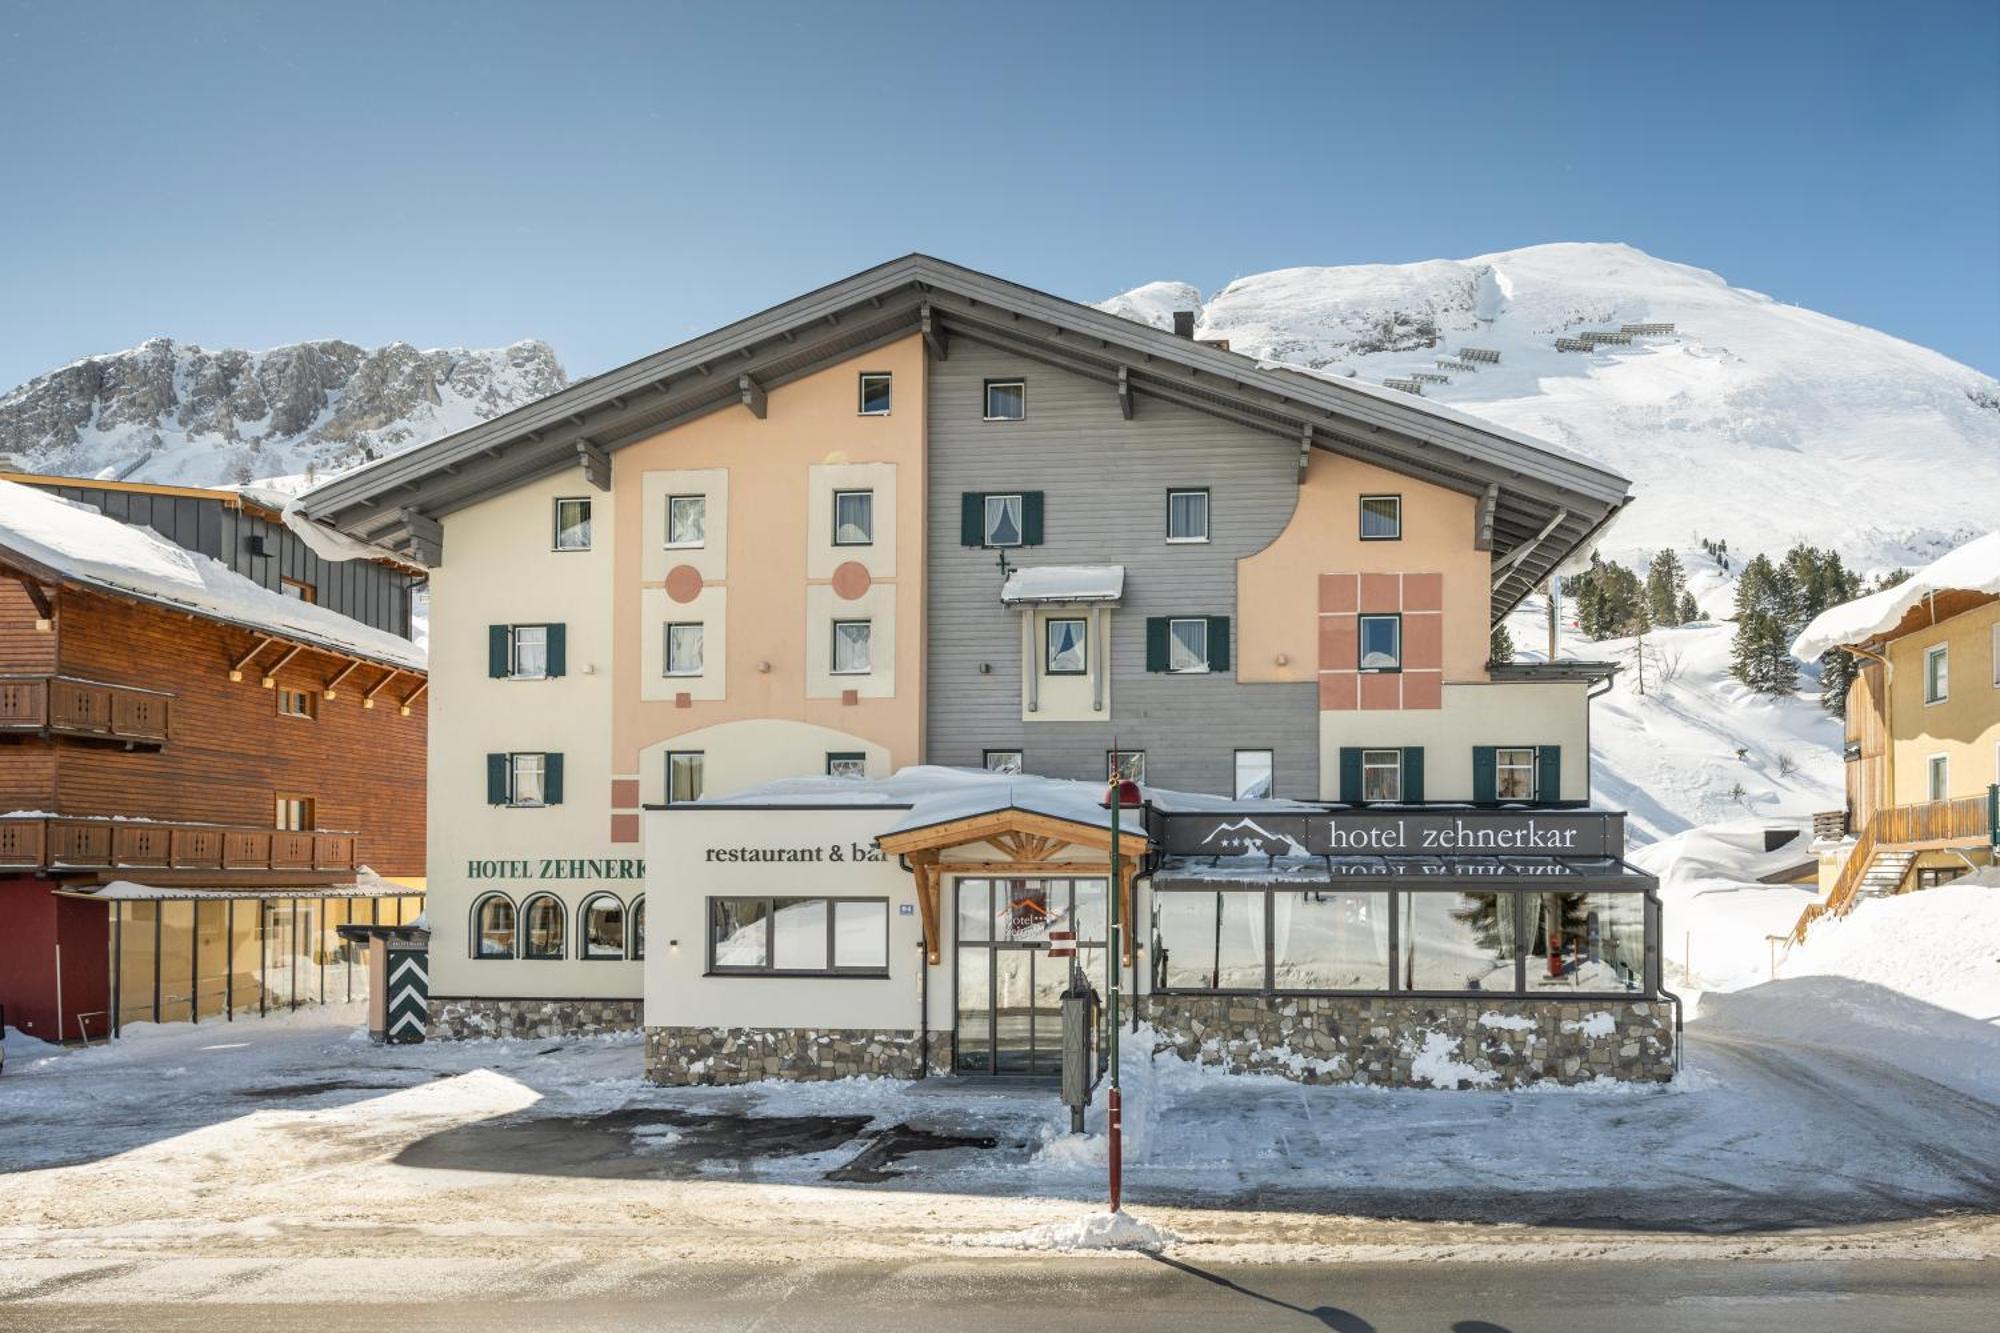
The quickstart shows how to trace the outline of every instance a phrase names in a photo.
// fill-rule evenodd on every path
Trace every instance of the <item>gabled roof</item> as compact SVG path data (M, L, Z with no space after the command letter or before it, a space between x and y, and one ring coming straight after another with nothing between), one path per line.
M2000 596L2000 533L1991 533L1960 546L1897 585L1830 608L1820 613L1795 640L1791 653L1808 661L1838 647L1862 645L1879 639L1896 638Z
M565 389L500 417L329 480L300 499L305 515L430 565L443 560L440 517L516 486L580 464L605 489L614 451L706 414L743 404L760 413L768 390L914 332L922 332L933 356L948 357L953 339L970 339L1100 381L1129 414L1147 397L1180 404L1269 434L1297 450L1302 470L1309 448L1327 449L1481 498L1476 540L1494 553L1494 616L1510 608L1630 500L1627 479L1565 451L1430 402L1352 380L1327 379L1218 348L921 254L912 253Z

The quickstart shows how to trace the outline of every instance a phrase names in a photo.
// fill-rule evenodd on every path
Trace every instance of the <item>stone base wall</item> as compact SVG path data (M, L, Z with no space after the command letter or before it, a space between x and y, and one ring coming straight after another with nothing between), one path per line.
M1227 1067L1230 1072L1278 1074L1301 1082L1506 1089L1543 1082L1578 1083L1600 1078L1659 1083L1673 1078L1673 1009L1668 1001L1584 1001L1470 997L1459 999L1159 995L1146 999L1146 1015L1165 1048L1198 1063Z
M489 999L433 996L429 1002L427 1036L438 1039L570 1037L639 1030L643 1025L643 1002L639 999Z
M862 1076L914 1079L924 1073L924 1044L917 1030L842 1030L648 1026L645 1031L646 1078L660 1084L734 1084L769 1079L807 1081ZM936 1075L950 1072L953 1033L933 1030L929 1035L929 1074Z

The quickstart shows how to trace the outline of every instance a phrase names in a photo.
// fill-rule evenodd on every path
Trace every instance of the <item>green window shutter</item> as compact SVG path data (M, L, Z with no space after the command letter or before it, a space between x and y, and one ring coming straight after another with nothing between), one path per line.
M1424 777L1424 747L1406 747L1402 750L1403 762L1403 801L1407 804L1422 804L1425 800Z
M1225 616L1212 616L1207 618L1209 667L1212 672L1228 672L1231 666L1230 645L1230 618Z
M1023 493L1022 544L1026 546L1038 546L1044 543L1044 493L1037 491Z
M1148 617L1146 623L1146 670L1150 673L1166 672L1169 667L1169 619L1165 617Z
M549 805L561 804L563 799L563 755L559 753L547 753L544 757L544 804Z
M1473 799L1475 803L1490 804L1497 801L1497 746L1474 746L1473 751Z
M508 756L503 753L491 753L486 756L487 796L489 805L503 805L509 802L508 781Z
M506 625L490 625L489 630L489 676L493 678L504 678L510 675L510 627Z
M561 623L546 625L546 674L550 677L560 677L566 675L566 625Z
M1339 800L1345 803L1358 804L1362 798L1362 750L1357 747L1339 747Z
M961 542L963 546L977 547L984 545L983 519L984 511L984 497L981 493L965 492L961 498Z
M1545 802L1552 802L1561 799L1561 747L1552 745L1540 747L1537 752L1537 800Z

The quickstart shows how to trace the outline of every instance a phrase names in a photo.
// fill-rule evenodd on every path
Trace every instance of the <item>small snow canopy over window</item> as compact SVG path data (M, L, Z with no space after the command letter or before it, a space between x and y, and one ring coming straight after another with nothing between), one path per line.
M1992 533L1969 542L1922 569L1899 585L1822 611L1792 643L1792 654L1809 661L1840 646L1863 644L1892 632L1906 616L1935 593L1966 592L2000 595L2000 533Z
M1090 566L1045 566L1016 569L1008 577L1000 594L1004 604L1056 602L1064 603L1117 602L1122 596L1125 571L1122 565L1094 565Z

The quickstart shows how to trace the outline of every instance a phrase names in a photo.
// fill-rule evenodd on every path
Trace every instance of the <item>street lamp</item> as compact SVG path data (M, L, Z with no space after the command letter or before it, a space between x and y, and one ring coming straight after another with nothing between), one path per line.
M1123 938L1126 925L1122 919L1121 811L1141 809L1143 803L1138 783L1113 771L1103 804L1111 811L1108 977L1108 1047L1110 1086L1107 1102L1107 1122L1110 1212L1120 1212L1122 1179L1122 1118L1119 1040Z

